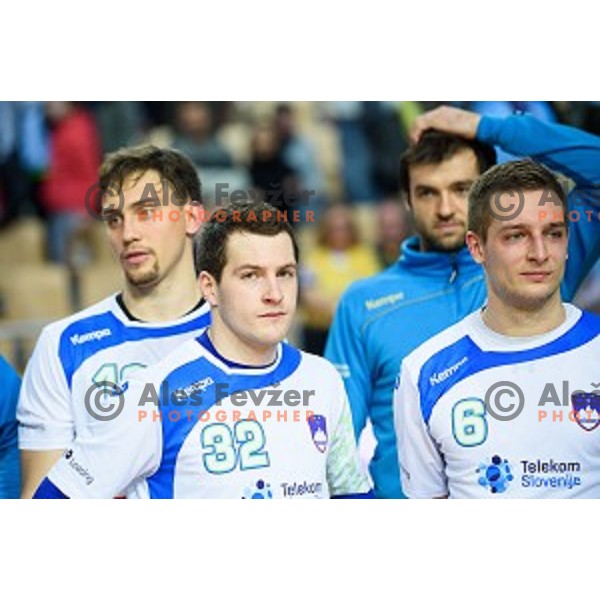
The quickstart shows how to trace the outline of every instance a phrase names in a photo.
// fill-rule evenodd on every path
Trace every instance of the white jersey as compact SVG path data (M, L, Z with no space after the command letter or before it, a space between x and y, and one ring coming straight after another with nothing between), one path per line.
M134 375L127 383L119 405L122 411L111 422L97 421L86 437L77 439L47 476L68 497L101 498L110 497L125 487L136 490L131 495L144 498L322 498L362 494L369 491L369 484L359 462L347 399L342 380L332 365L322 358L302 352L284 343L279 344L275 363L262 369L233 364L220 357L205 334L185 344L152 369Z
M136 370L152 365L182 343L199 335L210 322L210 308L207 302L176 321L156 323L141 322L129 318L119 305L116 294L76 314L44 327L25 372L20 395L17 414L19 425L19 447L25 450L54 450L68 447L78 435L82 435L88 426L94 407L95 385L119 385Z
M394 409L403 487L409 497L426 498L449 496L455 498L600 498L600 336L600 318L565 303L566 321L547 334L525 338L503 336L492 331L484 324L480 310L424 343L404 360L394 398Z

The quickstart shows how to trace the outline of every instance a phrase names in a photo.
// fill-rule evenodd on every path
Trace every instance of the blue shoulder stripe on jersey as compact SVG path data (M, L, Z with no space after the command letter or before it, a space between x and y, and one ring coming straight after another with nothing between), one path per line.
M45 478L37 489L35 493L32 498L35 499L70 499L60 489L47 478Z
M278 365L268 372L259 374L235 373L227 373L203 356L178 368L169 374L161 384L160 405L163 440L161 463L156 473L147 479L150 498L172 498L174 494L174 476L178 455L189 433L199 421L201 414L214 406L217 401L225 399L234 392L265 388L283 381L296 371L301 361L300 351L282 342L280 346L282 354ZM172 401L178 390L190 389L194 383L208 380L209 377L213 382L198 395L200 401L197 406L193 406L194 398L184 406L178 406Z
M70 389L73 375L85 360L102 350L128 342L139 341L150 338L162 338L185 333L191 331L204 329L210 322L210 313L206 312L191 320L175 325L164 327L142 327L126 324L119 320L111 311L105 313L91 316L71 324L62 333L59 344L59 357Z
M508 352L482 351L467 335L432 356L422 367L418 382L421 411L424 422L428 424L433 410L439 399L453 386L462 380L476 373L495 367L532 361L566 352L585 344L600 334L600 318L592 313L583 312L576 324L559 338L541 346L527 350Z

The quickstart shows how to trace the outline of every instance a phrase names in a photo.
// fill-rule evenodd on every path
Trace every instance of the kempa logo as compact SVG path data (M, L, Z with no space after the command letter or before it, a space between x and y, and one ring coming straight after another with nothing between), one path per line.
M348 379L351 375L351 371L349 365L344 363L333 363L335 368L343 379Z
M449 377L456 373L456 371L468 361L468 357L464 357L459 361L455 364L444 370L431 376L429 380L431 386L434 386L444 381Z
M215 383L213 379L209 376L199 381L194 383L183 389L179 389L174 391L175 397L181 397L185 398L190 397L196 392L204 392L207 388Z
M80 345L92 341L98 341L108 336L112 335L111 329L106 328L105 329L99 330L84 334L76 334L70 337L70 340L73 345Z
M373 300L367 300L365 303L367 310L374 310L383 306L390 305L404 299L404 295L403 291L398 293L386 296Z

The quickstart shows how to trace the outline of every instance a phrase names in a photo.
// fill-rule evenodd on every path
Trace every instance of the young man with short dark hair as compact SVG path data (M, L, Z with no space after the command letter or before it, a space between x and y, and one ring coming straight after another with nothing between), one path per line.
M448 497L455 498L600 498L600 441L594 431L600 424L600 394L594 381L600 367L600 318L561 301L560 285L565 271L568 241L568 220L566 194L553 174L532 160L522 160L493 167L480 178L470 191L467 245L474 260L483 266L486 278L487 300L484 307L424 343L404 359L394 398L395 420L403 488L409 497L422 498ZM509 219L497 213L494 200L499 196L520 197L519 208ZM553 210L539 208L547 200L552 202Z
M198 246L197 262L202 293L211 309L211 325L202 335L186 343L150 369L130 377L120 403L121 411L111 423L99 421L92 425L89 438L74 441L64 458L52 469L34 497L45 498L83 497L90 498L110 497L122 488L133 489L132 496L147 498L299 498L368 497L370 486L360 467L346 394L340 376L326 360L300 351L284 342L295 314L298 291L298 253L294 233L279 211L263 202L238 204L216 211L202 230ZM73 466L73 462L86 472L86 478Z

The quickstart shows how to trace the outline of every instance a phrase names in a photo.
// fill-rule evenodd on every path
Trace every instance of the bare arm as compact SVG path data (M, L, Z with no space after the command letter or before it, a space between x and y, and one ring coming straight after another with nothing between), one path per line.
M71 394L59 356L59 342L51 328L45 328L39 338L32 356L29 361L23 378L17 410L18 431L21 462L21 498L31 498L41 482L74 438L74 422L71 407Z
M22 450L21 455L22 481L21 498L31 498L42 481L53 466L63 454L65 450L46 450L42 451Z

